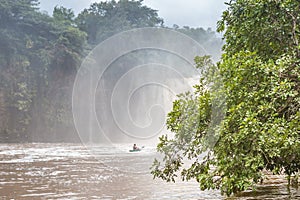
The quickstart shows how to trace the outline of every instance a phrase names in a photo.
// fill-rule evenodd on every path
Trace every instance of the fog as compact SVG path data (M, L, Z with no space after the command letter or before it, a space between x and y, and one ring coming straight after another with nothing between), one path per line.
M149 142L156 143L160 134L169 133L165 126L168 112L172 109L172 103L181 92L191 91L194 85L199 79L200 74L194 67L194 56L209 55L216 61L220 58L222 42L211 29L173 26L169 27L162 25L162 21L157 12L139 1L107 2L109 6L105 4L96 4L93 9L88 10L83 14L77 14L88 6L87 2L80 1L76 4L70 5L70 1L55 2L42 0L40 5L41 10L36 9L36 2L10 1L2 9L0 15L2 22L0 39L0 65L1 69L0 80L0 138L2 142L74 142L99 143L131 142L140 140L144 143ZM40 11L44 9L52 12L54 5L61 5L74 8L77 13L63 7L57 7L52 16ZM206 8L211 5L202 3ZM168 5L164 2L162 9ZM21 3L23 7L19 9Z
M195 69L193 60L196 55L205 55L205 49L199 44L190 38L177 32L166 29L156 28L147 28L145 29L138 29L118 34L98 45L85 60L78 72L74 86L73 95L73 110L76 127L82 140L87 143L102 142L104 141L109 143L132 142L149 143L156 144L159 135L167 132L165 125L166 115L171 110L173 100L175 100L177 95L183 92L192 91L193 86L200 77L199 72ZM188 47L192 47L190 51L184 51Z

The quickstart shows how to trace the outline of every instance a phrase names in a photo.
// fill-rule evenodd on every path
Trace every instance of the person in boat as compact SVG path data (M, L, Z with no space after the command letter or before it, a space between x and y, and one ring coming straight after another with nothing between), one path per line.
M133 146L133 150L139 150L139 149L135 143Z

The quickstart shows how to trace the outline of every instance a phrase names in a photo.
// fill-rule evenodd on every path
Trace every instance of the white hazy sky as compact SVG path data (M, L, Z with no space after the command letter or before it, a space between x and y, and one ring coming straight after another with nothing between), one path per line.
M165 25L170 26L176 24L180 26L201 27L205 28L211 27L214 31L216 28L216 22L221 18L222 12L226 7L224 3L227 0L144 0L143 4L153 9L158 10L158 15L164 19ZM40 0L41 4L40 5L41 10L47 11L50 14L52 14L53 9L56 5L63 6L68 8L72 8L75 12L77 14L85 8L89 7L90 4L94 2L99 2L102 0Z

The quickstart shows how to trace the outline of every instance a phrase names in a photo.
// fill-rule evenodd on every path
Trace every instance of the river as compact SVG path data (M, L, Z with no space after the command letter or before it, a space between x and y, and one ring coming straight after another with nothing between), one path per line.
M250 191L244 192L237 196L229 198L222 197L219 191L200 191L196 182L186 182L168 183L155 179L154 181L149 171L153 158L157 156L154 147L146 147L140 152L129 153L130 144L124 144L112 147L95 147L91 148L78 144L47 144L36 143L32 144L0 144L0 199L113 199L127 200L136 199L189 199L187 200L221 199L300 199L300 191L296 188L287 189L285 179L281 176L270 176L270 178L264 185L258 186L256 192Z

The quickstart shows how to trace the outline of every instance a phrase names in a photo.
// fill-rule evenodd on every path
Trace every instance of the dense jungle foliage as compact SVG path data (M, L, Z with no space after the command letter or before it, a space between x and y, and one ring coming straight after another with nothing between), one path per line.
M296 0L233 0L228 3L228 8L223 13L222 19L218 23L218 31L223 31L226 42L221 60L217 65L213 65L208 56L195 58L198 69L203 71L207 75L201 79L194 94L182 94L173 104L173 109L168 115L167 127L175 134L174 138L166 135L161 137L157 150L163 154L163 160L156 159L152 168L152 174L167 181L174 181L178 175L184 180L194 179L198 181L202 190L211 189L219 189L226 195L253 188L259 183L266 179L266 171L276 174L285 174L290 182L297 182L300 166L300 47L299 43L300 35L300 2Z

